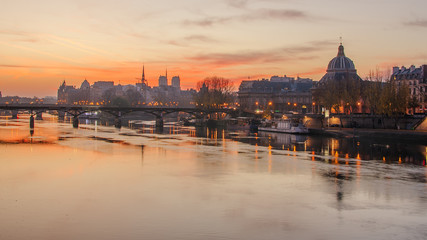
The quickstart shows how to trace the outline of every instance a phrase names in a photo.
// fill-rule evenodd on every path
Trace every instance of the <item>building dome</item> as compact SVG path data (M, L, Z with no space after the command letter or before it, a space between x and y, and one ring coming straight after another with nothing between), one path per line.
M344 52L344 48L341 43L338 48L338 52L337 56L330 61L328 65L327 73L323 76L319 82L319 84L323 84L329 81L336 81L334 82L352 79L361 81L361 78L357 75L357 71L352 60L345 56Z
M341 43L338 49L338 53L336 57L334 58L329 62L327 72L356 72L356 70L354 64L352 60L345 56L344 52L344 48Z
M80 89L90 89L90 85L88 81L85 79L82 83Z

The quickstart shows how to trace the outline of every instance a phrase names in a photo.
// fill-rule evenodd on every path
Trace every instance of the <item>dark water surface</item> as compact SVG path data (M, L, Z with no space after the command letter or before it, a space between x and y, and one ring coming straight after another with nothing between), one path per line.
M70 123L58 123L55 118L47 118L43 121L36 121L36 128L31 134L27 118L16 120L0 119L0 239L427 239L427 190L426 145L422 143L403 143L398 140L342 139L263 133L251 135L244 131L196 129L192 127L166 126L161 134L143 123L134 123L133 129L84 124L74 130Z

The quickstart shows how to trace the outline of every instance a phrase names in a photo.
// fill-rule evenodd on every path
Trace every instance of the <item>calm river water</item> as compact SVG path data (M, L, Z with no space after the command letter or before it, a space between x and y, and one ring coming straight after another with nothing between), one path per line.
M157 134L150 128L123 128L119 130L112 127L84 124L73 130L71 123L58 123L53 117L36 122L34 132L30 134L28 116L18 120L0 119L0 239L232 239L427 239L427 186L426 143L400 143L396 141L377 141L373 139L342 139L262 133L253 136L243 131L212 131L190 127L165 127L164 134Z

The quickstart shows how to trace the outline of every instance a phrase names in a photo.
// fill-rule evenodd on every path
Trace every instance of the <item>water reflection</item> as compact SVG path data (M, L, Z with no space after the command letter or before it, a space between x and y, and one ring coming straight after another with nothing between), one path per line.
M28 121L24 120L0 121L1 156L0 161L0 204L2 211L0 218L0 239L151 239L348 239L371 239L374 233L376 239L422 239L427 235L425 229L427 202L426 169L416 165L416 161L406 163L404 154L395 162L385 154L408 152L417 157L410 143L402 146L378 141L327 138L267 133L252 134L242 131L186 127L167 124L159 135L151 122L137 126L119 129L104 126L100 123L84 125L75 130L70 123L36 122L34 132L31 137ZM365 148L370 144L382 144L374 151ZM24 140L33 140L27 144L10 144ZM51 144L41 144L41 139ZM389 150L398 146L398 150Z
M375 137L367 138L337 138L307 135L299 135L280 133L272 133L260 132L256 134L252 134L244 131L235 131L232 129L219 128L211 129L204 127L188 127L176 126L172 123L168 125L161 131L156 131L155 127L150 123L141 125L139 129L141 133L180 134L214 140L226 138L253 145L270 147L274 149L291 151L296 152L306 152L315 155L325 156L340 159L336 161L342 162L342 159L374 160L380 160L386 163L409 164L426 166L427 152L427 142L425 143L403 141L399 139L376 139ZM216 141L210 141L209 144L214 144Z
M317 161L318 160L323 161L325 157L334 159L334 162L342 164L349 164L348 159L367 160L379 160L384 163L401 164L409 164L413 165L426 166L427 154L427 142L406 142L399 139L378 139L374 137L368 138L335 138L319 136L261 132L254 134L239 130L219 128L211 129L204 127L190 127L178 126L176 121L165 121L165 127L156 129L154 120L122 120L123 126L127 126L132 129L136 129L139 133L143 134L184 135L193 137L210 139L207 141L203 141L199 144L218 145L218 139L230 139L256 146L263 146L278 150L282 150L294 152L304 152L312 155L311 160ZM13 129L15 123L9 120L1 123L16 132L15 137L8 140L23 143L33 143L37 142L46 143L45 139L39 139L42 134L35 134L34 128L29 128L30 137L22 136L24 130L16 126ZM79 124L94 125L97 132L97 126L114 126L114 119L81 119ZM56 118L46 115L45 121L53 122L57 121ZM72 118L66 118L62 122L65 124L71 124ZM24 115L20 121L28 121ZM61 140L63 137L57 137ZM317 156L323 156L321 159Z
M280 149L289 151L304 152L308 152L314 155L319 155L338 159L380 160L386 163L396 163L400 164L404 163L425 166L427 153L426 149L427 143L416 143L390 139L389 140L370 138L335 138L318 136L304 135L298 135L279 133L271 133L259 132L257 137L241 137L237 138L232 136L230 137L236 140L254 145L270 146L276 149Z

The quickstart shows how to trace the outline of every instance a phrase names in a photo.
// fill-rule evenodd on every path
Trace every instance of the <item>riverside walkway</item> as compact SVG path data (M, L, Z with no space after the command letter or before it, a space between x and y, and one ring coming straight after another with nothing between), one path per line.
M379 138L400 140L411 141L424 144L427 144L427 131L423 130L387 129L358 128L348 128L330 127L328 128L316 128L310 129L311 134L329 136L333 137L356 138L373 138L371 137Z

